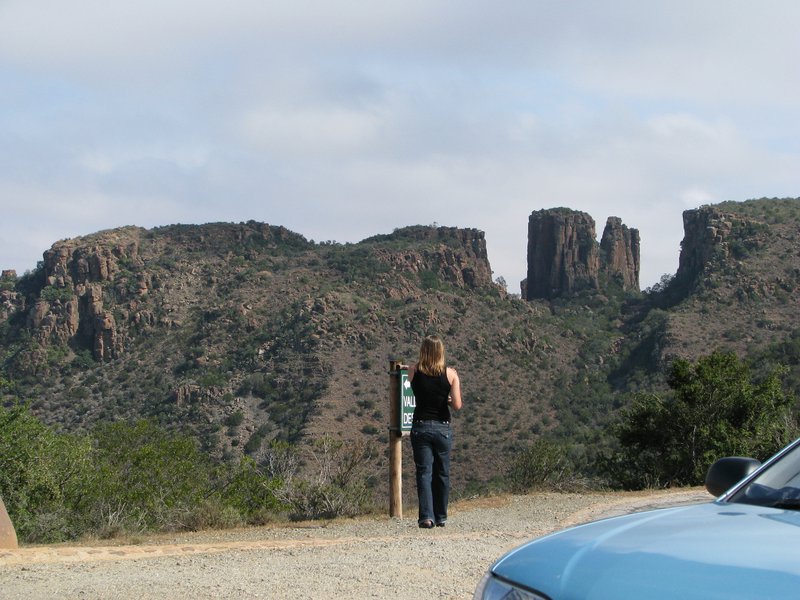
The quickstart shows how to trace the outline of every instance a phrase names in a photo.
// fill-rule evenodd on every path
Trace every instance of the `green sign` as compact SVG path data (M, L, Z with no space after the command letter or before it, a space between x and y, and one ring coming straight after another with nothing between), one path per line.
M410 432L412 427L413 415L416 404L414 394L411 387L411 383L408 378L408 369L401 369L400 374L400 408L399 412L400 418L400 423L399 427L401 432Z

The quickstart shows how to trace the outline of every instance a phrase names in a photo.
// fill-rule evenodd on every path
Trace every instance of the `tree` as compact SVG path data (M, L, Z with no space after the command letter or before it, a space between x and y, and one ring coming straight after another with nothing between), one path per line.
M95 466L91 479L86 486L82 509L93 521L92 526L110 535L116 533L113 529L132 531L150 529L183 529L193 509L211 494L213 469L209 458L200 451L195 440L188 436L170 433L147 419L132 424L123 422L100 424L93 433L95 440Z
M618 453L604 460L606 470L616 482L625 487L659 487L673 485L695 485L703 482L707 468L720 456L741 455L766 458L787 443L798 432L790 410L794 399L783 391L781 378L785 371L781 368L774 369L762 381L753 381L749 367L732 353L714 352L692 364L684 359L676 359L668 373L668 383L673 393L667 399L655 394L640 393L636 395L631 406L622 412L620 420L611 427L619 446Z
M15 403L8 407L0 407L0 492L20 539L29 542L61 541L73 537L79 527L74 509L81 492L81 478L90 466L91 448L88 438L56 433L33 416L27 404Z
M168 432L150 421L105 423L94 429L91 435L73 435L55 432L31 414L28 405L15 402L6 407L0 406L0 492L20 540L30 543L64 541L88 533L102 537L153 530L195 529L201 527L225 527L248 522L262 523L284 509L275 491L285 481L258 469L254 461L245 457L237 464L214 465L209 457L201 452L192 437Z

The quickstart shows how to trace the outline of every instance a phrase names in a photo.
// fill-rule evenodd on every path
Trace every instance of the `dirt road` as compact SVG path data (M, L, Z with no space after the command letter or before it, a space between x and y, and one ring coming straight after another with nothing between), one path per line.
M644 493L572 494L537 494L467 501L454 504L447 527L421 531L413 515L406 514L404 519L372 518L142 538L126 545L60 545L23 547L16 550L0 550L0 597L11 599L71 598L92 599L315 598L383 598L418 600L429 598L468 599L488 566L506 551L524 541L565 526L617 514L676 504L712 500L705 491L697 489Z

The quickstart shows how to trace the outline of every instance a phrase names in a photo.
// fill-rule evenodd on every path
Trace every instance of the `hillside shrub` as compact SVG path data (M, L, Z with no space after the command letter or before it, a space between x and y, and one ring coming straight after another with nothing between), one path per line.
M425 290L441 290L443 286L437 273L430 270L421 270L418 275L419 279L420 287Z
M297 476L287 480L279 495L290 506L290 516L295 520L329 518L341 516L354 516L368 512L373 509L374 463L379 454L372 443L360 440L346 444L342 441L326 436L315 441L309 451L308 461L313 466L309 471L310 475L305 477Z
M57 301L66 302L74 298L74 293L72 289L64 287L61 288L53 286L46 286L41 292L41 298L49 302L53 302Z
M238 388L237 393L244 396L251 394L259 398L264 399L268 398L273 392L274 386L271 380L263 373L254 373L247 376Z
M224 422L226 426L233 427L238 427L243 423L244 419L244 413L240 410L238 410L225 418Z
M271 476L268 471L261 467L251 457L242 457L238 464L227 469L224 474L224 480L217 490L214 497L220 500L210 506L221 506L222 510L235 511L236 519L244 523L259 525L273 520L275 516L286 511L286 505L278 498L278 491L285 482L280 478ZM198 528L205 528L229 525L211 523L204 524L198 523Z
M575 481L575 474L574 469L563 446L557 443L544 438L538 438L519 452L515 453L505 473L507 485L513 492L524 493L536 489L562 489L569 484Z

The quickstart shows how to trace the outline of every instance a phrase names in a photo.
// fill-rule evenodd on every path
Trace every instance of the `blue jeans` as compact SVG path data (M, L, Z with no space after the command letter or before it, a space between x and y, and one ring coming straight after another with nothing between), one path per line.
M446 522L450 487L449 479L450 465L450 453L453 435L450 424L436 421L419 421L412 424L411 441L416 470L416 480L419 504L418 523L429 520L441 525Z

